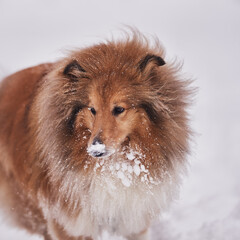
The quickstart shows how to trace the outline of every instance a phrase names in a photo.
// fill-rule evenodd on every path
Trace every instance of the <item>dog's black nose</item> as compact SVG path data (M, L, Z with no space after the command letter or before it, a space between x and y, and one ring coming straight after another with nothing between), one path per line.
M103 144L102 140L98 137L95 137L93 140L92 145L94 145Z

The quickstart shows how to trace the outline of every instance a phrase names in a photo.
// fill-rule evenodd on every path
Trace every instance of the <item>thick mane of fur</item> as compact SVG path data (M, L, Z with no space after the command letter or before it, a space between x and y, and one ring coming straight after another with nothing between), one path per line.
M158 41L152 46L144 36L137 32L123 40L106 42L72 52L70 56L52 64L38 66L18 73L5 79L0 87L0 123L2 127L0 131L0 164L3 170L0 178L0 188L7 189L9 184L1 182L10 182L18 191L21 201L15 213L17 219L25 207L34 215L36 225L29 227L30 215L22 225L31 231L45 235L46 239L65 239L69 236L89 236L96 237L100 232L99 228L127 236L139 233L148 227L150 221L166 207L176 195L181 176L186 166L186 155L189 151L189 140L191 133L188 123L187 108L192 91L189 86L190 81L179 78L179 68L174 64L166 62L164 51ZM128 119L126 127L129 132L119 146L115 154L100 161L88 154L89 142L94 131L91 126L95 124L89 110L94 102L108 104L111 100L124 102ZM115 168L116 163L122 166L123 178ZM14 198L15 193L5 189L9 198ZM15 206L15 201L11 200L11 204ZM39 230L37 224L42 227Z

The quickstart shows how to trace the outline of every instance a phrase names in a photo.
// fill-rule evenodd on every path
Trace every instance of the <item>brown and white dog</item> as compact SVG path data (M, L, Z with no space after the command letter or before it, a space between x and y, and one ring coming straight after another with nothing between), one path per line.
M185 169L189 138L191 134L188 124L188 118L186 110L191 92L189 81L179 78L179 68L164 61L164 51L158 42L152 48L146 38L139 33L135 33L124 40L106 42L74 52L67 57L55 63L44 64L23 70L4 79L0 86L0 203L5 212L11 217L14 223L32 233L40 234L49 240L86 239L96 239L104 230L133 240L148 239L148 229L152 220L162 212L176 196L181 176Z

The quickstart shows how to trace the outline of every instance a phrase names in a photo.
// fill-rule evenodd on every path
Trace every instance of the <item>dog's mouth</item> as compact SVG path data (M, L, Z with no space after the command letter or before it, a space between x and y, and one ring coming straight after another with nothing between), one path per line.
M88 154L91 156L96 158L107 157L111 156L115 151L115 149L113 148L107 148L105 144L99 143L95 144L93 144L88 147L87 150Z

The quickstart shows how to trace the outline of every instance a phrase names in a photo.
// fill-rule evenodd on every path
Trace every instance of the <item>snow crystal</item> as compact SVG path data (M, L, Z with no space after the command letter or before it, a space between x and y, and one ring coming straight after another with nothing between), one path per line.
M134 165L133 169L135 174L138 176L140 175L141 171L141 170L139 166L140 165Z
M125 177L122 171L118 171L117 174L118 178L123 179Z
M146 169L144 165L139 166L141 167L141 171L144 172L146 172Z
M134 160L134 161L136 165L138 165L142 163L137 159Z
M135 157L134 153L132 152L128 153L126 155L128 159L129 160L133 160Z
M128 170L129 173L132 173L133 171L133 167L132 166L128 166L127 170Z

